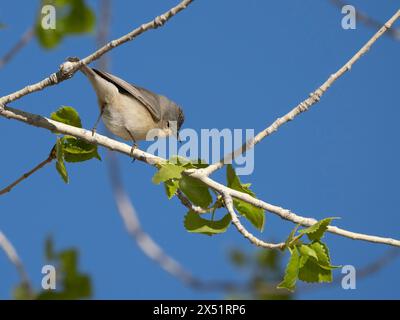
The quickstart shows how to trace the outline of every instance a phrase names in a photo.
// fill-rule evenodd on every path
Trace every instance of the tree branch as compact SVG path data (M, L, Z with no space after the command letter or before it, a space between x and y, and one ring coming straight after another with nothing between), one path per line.
M240 233L252 243L256 245L257 246L269 249L282 249L285 247L285 243L280 243L276 244L270 243L265 242L259 239L249 232L244 227L239 220L237 215L234 209L233 202L231 195L227 192L228 193L223 193L223 197L225 205L228 211L231 216L232 222Z
M131 146L126 144L109 138L99 134L92 135L91 131L67 125L44 117L21 111L13 108L7 107L0 110L0 116L20 121L55 132L73 136L94 144L100 145L107 148L124 154L129 156L131 155L138 160L154 166L159 165L167 160L153 155L138 149L131 150ZM232 197L242 200L257 207L259 207L277 215L286 220L306 226L310 226L317 222L315 219L302 217L295 214L286 209L276 206L255 198L247 194L229 188L211 179L204 172L205 169L191 170L183 171L192 177L201 181L222 195L228 194ZM332 226L328 227L329 232L356 240L360 240L391 245L400 247L400 240L379 237L356 233L345 230Z
M368 52L371 47L385 32L391 28L394 23L400 16L400 10L398 10L378 31L360 50L337 71L333 74L316 90L310 94L310 96L299 104L289 112L282 117L277 119L268 127L259 133L253 138L248 141L242 146L219 161L211 165L205 169L205 174L209 175L219 169L223 167L225 163L231 163L233 159L250 149L265 138L275 132L284 124L292 120L302 113L307 111L312 105L316 104L333 83L351 69L354 64L366 53Z
M0 99L0 109L10 102L14 101L34 92L42 90L47 87L57 84L73 76L73 75L82 65L86 65L96 60L114 48L134 39L148 30L155 29L162 26L171 18L191 4L195 0L183 0L176 6L164 13L158 16L150 22L144 24L125 35L108 43L93 53L83 59L76 62L66 62L60 66L60 70L56 73L51 74L50 76L34 84L29 85L22 89L1 98Z
M190 176L199 180L222 195L227 194L232 197L236 198L275 214L285 220L308 227L316 223L318 221L312 218L308 218L297 215L289 210L266 202L255 198L247 194L229 188L211 179L199 170L191 171ZM357 233L341 229L335 226L329 226L327 231L334 234L339 235L355 240L360 240L370 242L385 244L393 246L400 247L400 240L368 235L360 233Z
M66 125L47 118L7 107L1 107L7 103L15 100L27 94L58 82L51 77L0 99L0 115L7 118L20 121L55 132L71 135L94 144L100 145L112 150L128 155L132 154L134 158L154 166L161 164L166 160L137 149L131 152L131 146L114 140L98 134L92 135L91 131ZM258 134L252 142L245 145L245 150L240 149L239 152L243 152L275 131L283 124L291 120L317 102L326 90L354 64L362 55L368 51L372 44L387 31L400 16L400 9L363 47L358 53L354 56L340 69L334 74L318 89L308 98L282 118L278 119L269 127ZM201 181L228 199L228 205L231 197L237 198L275 214L286 220L306 226L310 226L316 223L315 219L302 217L282 208L254 198L249 195L229 188L209 178L208 175L222 166L224 164L216 163L209 169L187 170L183 172ZM83 60L73 63L65 63L61 69L62 78L72 75L81 64L86 64L96 59L113 48L132 39L147 30L163 25L167 20L186 7L193 1L186 0L163 15L133 31L127 35L111 42ZM330 226L327 230L332 233L353 239L390 245L400 247L400 241L398 240L356 233ZM235 224L239 231L253 243L257 245L265 244L246 230L235 219Z
M202 214L210 212L210 210L204 209L200 207L193 205L189 199L184 195L182 191L178 189L176 193L177 198L179 199L182 204L190 210L191 210L199 214Z
M132 147L126 144L96 133L93 136L92 131L67 125L42 116L23 111L9 107L0 108L0 116L10 119L12 119L54 132L57 132L62 134L71 135L91 143L105 147L111 150L119 152L129 156L130 155L139 160L154 166L166 161L166 160L136 148L132 151Z
M30 294L32 293L32 287L29 278L21 261L14 247L10 241L7 238L4 233L0 230L0 249L1 247L9 259L14 265L15 266L21 280L21 283L26 286L27 289Z

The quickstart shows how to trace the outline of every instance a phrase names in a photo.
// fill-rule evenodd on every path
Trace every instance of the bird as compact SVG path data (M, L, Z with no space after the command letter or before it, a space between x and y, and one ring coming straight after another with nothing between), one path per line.
M120 78L109 73L92 68L86 65L81 65L80 70L89 80L96 93L100 112L92 131L93 136L96 131L98 123L102 120L109 131L115 135L125 140L133 142L131 153L133 157L133 150L138 147L137 142L146 139L150 132L152 136L163 137L174 136L179 140L179 132L185 119L182 108L174 102L166 97L155 93L147 89L131 84Z

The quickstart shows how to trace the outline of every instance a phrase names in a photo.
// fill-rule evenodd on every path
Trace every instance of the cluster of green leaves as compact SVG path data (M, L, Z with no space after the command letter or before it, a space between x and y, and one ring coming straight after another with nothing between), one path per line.
M200 207L211 214L211 219L205 219L197 213L191 210L187 213L184 219L184 225L187 231L190 232L211 235L223 233L227 230L231 222L231 217L229 213L225 214L222 218L215 220L215 213L217 209L224 207L223 201L220 196L213 197L214 192L210 192L209 187L202 182L183 173L186 169L197 169L209 166L201 161L193 162L181 157L175 157L170 160L160 165L158 171L153 177L153 182L156 184L164 183L166 194L170 200L175 194L179 188L193 204ZM234 199L234 205L238 212L250 221L257 229L262 230L264 225L264 219L265 215L263 210L255 207L240 200ZM232 166L228 164L227 169L227 185L231 188L249 194L254 197L256 196L250 189L250 185L241 183Z
M66 36L91 32L94 30L96 18L92 9L88 6L86 4L84 0L43 0L40 9L45 5L51 5L55 7L56 11L56 29L44 29L42 26L42 18L47 19L39 12L36 24L36 32L37 38L41 46L47 49L55 48L62 40Z
M234 266L248 273L249 277L246 283L233 286L228 294L228 298L233 299L269 300L285 300L293 298L293 293L286 291L276 289L276 283L282 279L284 275L284 270L282 263L283 253L276 250L272 250L258 249L250 253L242 251L238 249L230 250L230 260Z
M86 299L92 297L92 286L90 276L79 271L78 268L78 251L75 249L67 249L57 252L55 251L52 239L50 237L46 240L45 247L45 252L46 264L54 265L56 269L56 278L57 282L56 286L56 290L42 290L38 292L30 292L25 284L23 283L16 287L13 294L15 299L20 300L32 299L39 300L82 299Z
M72 136L67 135L57 138L56 144L53 149L56 154L56 168L65 183L69 183L69 179L66 167L65 162L73 163L86 161L94 158L101 160L98 151L97 145L92 144ZM73 126L80 128L82 128L82 123L78 113L73 107L63 106L55 112L51 114L51 119Z
M286 241L286 247L289 251L291 255L287 265L283 281L278 286L278 288L285 288L291 291L295 289L296 283L298 279L305 282L312 283L332 282L332 270L340 266L332 266L328 246L323 242L321 240L333 218L326 218L307 228L298 231L298 226L295 227ZM308 238L309 242L305 243L301 240L305 234Z

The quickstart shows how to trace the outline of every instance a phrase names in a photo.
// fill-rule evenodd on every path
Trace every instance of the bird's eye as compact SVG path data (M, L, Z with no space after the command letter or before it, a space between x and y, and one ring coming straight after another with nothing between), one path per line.
M170 128L170 123L171 122L167 121L167 127Z

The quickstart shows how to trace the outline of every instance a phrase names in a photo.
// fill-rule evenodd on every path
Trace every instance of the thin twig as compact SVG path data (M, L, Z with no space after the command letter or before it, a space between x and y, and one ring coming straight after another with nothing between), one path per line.
M23 34L16 44L0 59L0 69L12 59L22 48L28 44L35 34L34 29L33 27L29 27Z
M285 243L278 243L276 244L264 242L256 237L248 231L245 228L241 223L234 209L233 205L233 201L231 195L228 193L223 193L223 197L225 205L228 211L231 216L232 222L240 233L252 243L256 245L257 246L269 249L282 249L285 247Z
M360 50L337 71L333 74L316 90L310 94L310 96L299 104L289 112L282 117L277 119L269 126L247 142L242 146L219 161L211 165L205 169L204 173L208 175L223 167L225 163L231 163L233 159L249 150L265 138L275 132L284 124L292 120L297 116L306 111L313 105L317 103L323 95L330 87L333 83L351 69L354 64L366 53L368 52L371 47L385 32L391 28L394 23L400 16L400 10L398 10L379 30Z
M47 164L51 163L56 157L55 152L56 151L52 150L47 159L46 159L40 163L31 170L22 175L22 176L12 183L0 191L0 196L11 191L14 187L42 168Z
M178 189L176 193L177 198L179 199L182 204L190 210L191 210L199 214L202 214L210 212L210 210L204 209L198 206L193 205L189 199L184 195L182 191Z
M25 270L24 266L15 249L13 245L12 244L1 230L0 231L0 249L1 247L9 259L14 265L15 266L21 280L21 284L24 285L30 295L33 291L32 290L32 286L29 279L28 275Z

